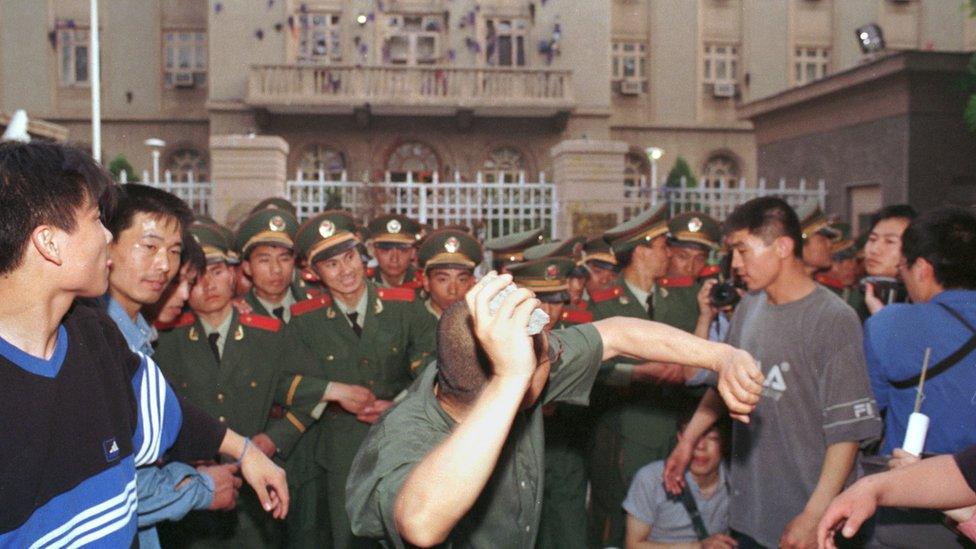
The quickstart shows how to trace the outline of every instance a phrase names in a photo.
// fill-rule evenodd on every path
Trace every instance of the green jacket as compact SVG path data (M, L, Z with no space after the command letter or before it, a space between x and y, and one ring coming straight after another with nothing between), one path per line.
M367 283L367 311L361 338L357 336L342 312L327 294L292 306L292 319L286 331L288 347L301 347L315 357L315 363L308 371L294 372L305 376L287 390L292 397L280 393L284 387L279 384L279 396L291 402L296 415L304 412L305 404L316 401L324 391L327 383L333 381L367 387L380 399L392 400L411 384L420 367L427 364L434 352L435 324L432 316L420 314L414 291L406 289L379 289ZM328 470L345 471L370 427L335 403L330 403L313 430L320 431L314 452L316 463Z
M671 278L665 277L657 281L654 288L654 320L680 329L690 333L694 333L699 314L699 307L697 301L697 296L702 286L701 280L689 277L679 278Z

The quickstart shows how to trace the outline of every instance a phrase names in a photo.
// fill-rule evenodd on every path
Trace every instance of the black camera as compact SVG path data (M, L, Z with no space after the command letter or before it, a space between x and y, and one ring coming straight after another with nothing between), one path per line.
M741 286L739 282L736 278L731 267L732 259L732 253L727 253L720 262L719 282L712 287L709 293L709 299L712 305L717 308L721 308L736 305L740 299L740 295L738 291Z
M908 293L904 283L895 278L878 276L867 276L860 283L862 291L867 292L866 284L872 284L874 295L885 305L893 303L904 303L908 302Z

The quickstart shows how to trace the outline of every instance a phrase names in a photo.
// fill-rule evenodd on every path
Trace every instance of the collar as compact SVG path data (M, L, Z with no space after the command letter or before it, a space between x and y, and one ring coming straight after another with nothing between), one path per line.
M962 289L952 289L948 290L944 290L933 297L930 301L934 303L941 303L949 305L956 304L970 305L976 301L976 290Z
M214 327L210 326L207 322L200 318L200 322L204 330L205 334L219 333L220 337L218 341L221 342L225 342L233 320L234 313L233 308L225 319L219 326Z
M343 314L347 315L352 312L358 313L357 322L360 326L364 326L365 316L366 316L368 299L370 294L369 284L368 283L360 299L354 308L349 308L345 303L338 299L334 299L335 304Z
M273 309L280 307L284 307L284 313L283 315L286 322L290 321L290 307L297 302L290 289L285 294L284 298L281 302L276 304L265 300L259 297L255 291L254 295L255 299L262 305L269 314L273 316Z
M425 308L436 318L439 320L441 316L441 313L438 313L434 308L432 304L431 299L428 299L424 301Z
M638 302L643 308L647 309L647 302L648 298L651 294L651 292L646 292L638 288L630 283L625 277L621 276L621 279L625 286L634 296L638 301ZM651 291L653 292L653 287Z
M112 297L107 294L107 313L122 333L131 351L141 352L147 356L151 356L153 352L152 343L158 335L155 329L149 325L141 313L137 313L135 322L130 318L124 308Z

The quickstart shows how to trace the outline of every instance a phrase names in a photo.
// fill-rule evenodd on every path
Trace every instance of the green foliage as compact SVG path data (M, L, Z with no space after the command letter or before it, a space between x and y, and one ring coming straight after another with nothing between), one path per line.
M125 170L127 177L127 182L138 182L139 179L135 170L123 154L119 154L109 162L108 168L113 177L116 181L120 181L120 173Z
M681 179L685 178L687 188L692 188L697 186L697 180L686 160L680 154L676 159L674 165L669 172L666 179L665 186L672 188L677 188L681 186Z

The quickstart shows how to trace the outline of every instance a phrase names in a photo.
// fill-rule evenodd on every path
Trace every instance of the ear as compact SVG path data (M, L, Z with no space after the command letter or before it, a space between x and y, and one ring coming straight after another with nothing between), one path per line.
M910 276L913 276L918 282L938 284L934 273L934 267L925 259L921 257L917 258L909 271L910 271Z
M241 267L245 275L249 277L250 278L252 278L252 271L251 266L249 260L245 260L241 262Z
M61 249L57 241L63 239L57 238L64 232L54 227L47 225L42 225L35 228L31 235L31 242L34 248L45 260L53 263L58 266L62 265Z
M424 289L424 291L428 294L430 294L430 287L429 276L425 275L423 278L422 285Z
M786 259L794 255L794 246L801 246L803 243L795 243L792 238L785 236L781 236L776 238L773 244L776 254L779 259Z

